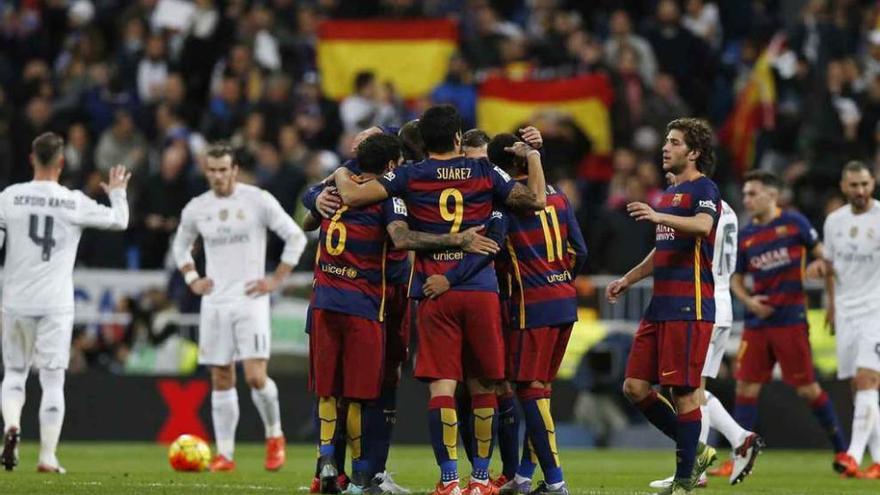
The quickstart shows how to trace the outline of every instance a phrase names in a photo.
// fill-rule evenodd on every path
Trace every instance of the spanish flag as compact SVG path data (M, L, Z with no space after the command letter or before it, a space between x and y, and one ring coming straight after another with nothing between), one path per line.
M771 41L755 63L747 82L738 94L733 110L720 131L720 139L731 151L734 165L738 176L741 176L754 165L756 141L761 129L772 129L775 125L776 90L772 64L781 51L784 43L784 36L778 34Z
M444 20L333 20L321 22L318 29L317 61L323 91L329 98L340 99L352 93L355 76L359 71L370 70L376 74L379 81L391 81L401 96L408 99L425 96L437 85L443 81L447 73L450 58L457 48L458 33L456 23Z
M612 149L612 135L609 111L613 96L612 88L606 76L601 73L568 78L547 80L515 80L499 77L488 78L480 87L477 110L478 126L490 135L514 131L516 127L532 121L535 113L544 110L554 110L569 114L580 128L592 141L593 153L599 155L609 155Z

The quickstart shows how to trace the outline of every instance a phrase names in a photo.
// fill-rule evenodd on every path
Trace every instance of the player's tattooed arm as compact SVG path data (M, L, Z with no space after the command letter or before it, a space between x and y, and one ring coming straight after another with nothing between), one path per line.
M505 151L526 159L528 166L528 180L525 186L519 183L514 185L505 202L508 207L519 210L540 210L546 206L546 184L539 152L523 142L516 142L513 146L505 148Z
M393 221L386 228L397 250L434 250L452 247L456 247L468 252L479 254L495 254L500 248L496 242L477 233L482 227L473 227L459 233L433 234L411 230L405 221Z

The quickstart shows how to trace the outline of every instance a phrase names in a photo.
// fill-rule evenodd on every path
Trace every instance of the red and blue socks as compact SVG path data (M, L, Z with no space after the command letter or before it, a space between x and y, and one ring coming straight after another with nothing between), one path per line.
M757 420L758 412L758 398L736 395L735 404L733 417L740 426L746 430L753 431Z
M441 481L447 483L458 481L457 458L458 422L455 399L451 396L436 396L429 400L428 409L430 438L436 461L441 471Z
M813 413L825 431L834 448L837 453L846 451L847 447L842 434L837 417L832 404L826 392L823 390L820 395L810 404Z
M543 471L545 482L550 485L555 485L563 481L563 474L558 454L555 432L555 426L551 414L549 392L542 388L526 388L518 390L518 394L523 410L527 437Z
M489 467L494 447L498 423L497 419L498 413L498 407L497 396L493 393L471 395L471 418L473 435L472 442L473 456L472 461L473 467L471 478L477 481L489 481Z
M699 407L689 412L678 415L676 421L676 467L675 478L678 480L690 480L696 457L697 449L701 427L701 421L702 415Z
M502 463L502 474L509 480L513 479L517 471L519 463L519 451L518 438L519 434L520 420L513 394L505 394L498 397L498 445L500 452Z
M667 400L652 389L647 397L633 405L640 410L647 419L651 423L668 437L675 441L677 437L677 418L673 407Z

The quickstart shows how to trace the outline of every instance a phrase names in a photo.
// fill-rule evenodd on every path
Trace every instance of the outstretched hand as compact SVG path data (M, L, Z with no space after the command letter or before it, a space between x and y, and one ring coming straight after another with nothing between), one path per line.
M119 189L125 190L131 177L131 172L126 169L124 165L116 165L110 169L108 181L107 183L101 182L100 185L105 192L109 195L112 190Z

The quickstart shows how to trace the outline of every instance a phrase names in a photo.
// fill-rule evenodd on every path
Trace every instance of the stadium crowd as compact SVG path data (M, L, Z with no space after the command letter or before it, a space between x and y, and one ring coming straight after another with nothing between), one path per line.
M476 125L477 84L489 75L524 68L536 77L590 73L606 73L615 89L611 114L614 148L612 166L599 176L584 177L579 166L591 153L590 140L566 116L549 113L534 118L546 141L548 177L573 196L592 252L588 272L620 273L649 250L650 225L634 227L621 207L631 200L657 198L663 184L657 159L663 124L681 115L704 116L721 129L762 51L777 32L786 34L785 48L772 64L777 89L769 125L760 133L755 165L778 171L793 188L785 202L794 204L819 226L829 204L837 204L835 182L847 158L874 159L880 137L880 30L875 29L876 2L849 0L788 0L745 2L672 1L580 2L557 0L432 0L196 1L191 15L182 20L162 13L174 0L54 0L4 2L0 15L0 187L30 179L27 155L32 138L50 129L67 138L64 184L101 198L100 178L113 164L122 163L135 172L131 185L132 229L124 233L88 232L83 240L79 263L93 267L162 268L183 204L206 188L197 157L207 141L228 137L238 147L246 181L268 188L289 212L297 211L300 192L351 156L351 140L358 131L375 124L399 124L419 114L429 103L455 102L469 126ZM353 94L337 102L321 95L316 59L317 26L323 18L390 18L447 16L459 20L460 41L446 80L423 100L403 101L392 86L366 72L352 82ZM729 155L722 145L716 178L726 198L737 207L739 183Z

